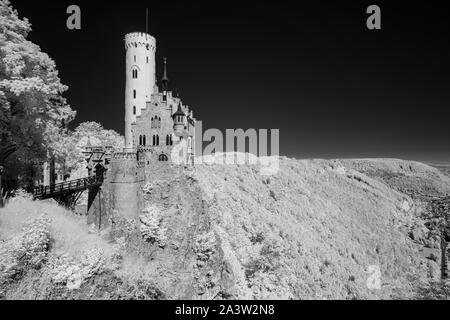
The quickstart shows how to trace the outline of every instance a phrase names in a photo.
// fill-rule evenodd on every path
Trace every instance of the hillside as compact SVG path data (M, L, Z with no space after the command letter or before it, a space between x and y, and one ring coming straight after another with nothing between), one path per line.
M439 277L440 243L429 224L429 196L436 198L450 194L450 179L434 168L415 162L386 159L348 160L300 160L281 158L279 174L272 176L261 176L255 166L200 165L186 170L172 168L145 187L148 210L138 219L126 219L116 216L110 218L111 228L100 233L84 225L83 221L51 203L32 203L27 199L16 200L0 211L0 281L0 297L8 299L20 298L43 299L56 298L94 299L98 298L133 299L370 299L414 298L422 284ZM377 288L376 270L380 270L380 288ZM23 229L24 222L35 219Z

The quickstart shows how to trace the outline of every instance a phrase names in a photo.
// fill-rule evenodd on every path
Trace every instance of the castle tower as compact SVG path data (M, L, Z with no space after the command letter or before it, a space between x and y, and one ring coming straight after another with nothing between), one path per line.
M132 149L133 145L133 139L131 125L141 113L141 110L146 107L146 102L150 100L151 96L154 92L155 82L155 61L156 41L154 37L146 33L138 32L130 33L125 36L126 62L126 77L125 100L125 149Z
M172 116L174 123L174 131L177 136L181 136L183 134L185 127L184 120L186 115L185 114L182 110L181 107L181 102L180 102L177 110Z

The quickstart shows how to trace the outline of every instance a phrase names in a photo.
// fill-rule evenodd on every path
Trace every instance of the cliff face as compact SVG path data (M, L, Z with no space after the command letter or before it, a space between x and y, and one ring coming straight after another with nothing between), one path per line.
M279 174L269 177L260 176L255 168L245 166L201 167L196 168L195 176L207 202L214 229L224 255L224 260L229 262L235 278L235 295L245 298L387 298L399 291L406 291L413 277L436 276L436 265L430 265L423 253L424 246L437 249L440 240L428 236L423 217L424 202L398 190L429 192L435 195L449 193L449 179L434 169L419 163L393 160L318 161L302 161L282 159ZM374 277L377 269L381 271L381 288L372 290ZM373 168L378 175L372 175Z
M396 160L298 160L282 158L278 175L261 176L257 167L243 166L198 165L194 168L182 170L174 168L154 177L143 189L146 210L138 218L109 216L111 228L94 236L111 248L105 259L110 268L99 267L83 273L80 281L59 281L43 276L58 266L54 246L49 246L41 267L23 273L22 279L3 283L3 297L32 296L36 298L101 298L232 299L355 299L413 297L416 283L439 277L439 240L426 226L428 205L422 194L429 193L436 197L450 193L450 180L435 169L419 163ZM8 229L2 217L18 209L12 204L0 212L0 231ZM55 261L51 266L45 261Z

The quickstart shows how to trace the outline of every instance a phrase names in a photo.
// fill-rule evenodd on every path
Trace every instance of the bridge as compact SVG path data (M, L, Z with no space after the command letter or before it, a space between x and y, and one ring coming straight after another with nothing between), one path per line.
M59 183L47 186L38 186L33 189L33 195L34 199L39 200L43 200L51 198L55 200L60 204L70 209L74 209L74 208L82 193L86 190L93 191L97 191L103 182L103 174L93 176L80 179L72 180Z

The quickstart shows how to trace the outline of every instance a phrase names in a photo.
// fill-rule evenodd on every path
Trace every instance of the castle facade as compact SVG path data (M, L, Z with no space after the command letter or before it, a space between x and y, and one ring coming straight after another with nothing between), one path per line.
M167 70L167 61L164 57L163 68L163 74L161 78L161 88L157 87L155 65L156 39L147 33L137 32L125 35L126 64L125 111L125 152L138 152L140 160L144 161L146 165L150 166L155 162L171 162L171 154L174 147L181 142L185 143L187 148L185 163L193 163L195 146L195 120L192 110L178 97L169 89L169 80Z
M104 227L111 223L116 215L132 218L138 216L142 212L144 204L143 197L143 188L147 182L156 180L170 171L169 163L180 164L193 164L195 153L195 128L196 120L193 115L193 111L177 96L170 90L167 69L167 59L163 60L163 72L160 83L161 87L157 87L155 66L156 40L148 33L136 32L125 35L126 62L125 111L125 150L109 152L103 147L98 150L87 150L87 154L92 155L88 160L88 168L99 168L105 173L103 182L100 188L95 188L89 191L88 200L88 223ZM98 174L97 170L90 170L89 175ZM174 162L172 153L178 157Z

